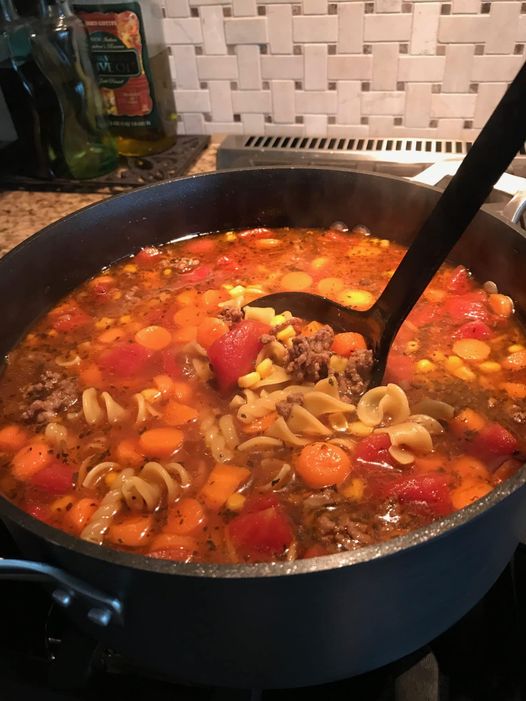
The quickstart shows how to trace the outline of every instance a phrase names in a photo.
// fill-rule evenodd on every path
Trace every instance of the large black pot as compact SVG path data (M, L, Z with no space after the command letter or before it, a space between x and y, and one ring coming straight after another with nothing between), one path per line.
M62 582L54 594L84 630L148 667L184 680L235 687L289 687L316 684L362 673L409 653L448 628L485 594L508 562L526 526L526 473L524 469L474 505L410 535L354 552L297 562L246 566L186 565L144 558L88 544L44 525L0 498L0 513L25 555L60 569L45 569L50 580ZM336 220L367 225L375 233L408 244L437 199L438 191L389 176L311 168L273 168L226 172L186 178L138 190L85 209L46 228L0 261L0 296L3 314L1 353L7 352L32 322L71 289L109 263L136 251L145 244L158 244L193 233L260 226L327 226ZM518 229L499 218L481 211L452 255L471 268L480 280L492 279L526 310L526 289L523 279L526 256L526 240ZM0 560L0 570L15 571L29 566Z

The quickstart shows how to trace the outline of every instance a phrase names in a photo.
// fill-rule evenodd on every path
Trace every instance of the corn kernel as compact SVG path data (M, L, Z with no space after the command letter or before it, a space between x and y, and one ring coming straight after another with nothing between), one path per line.
M445 365L446 365L446 369L450 372L452 372L457 369L463 366L463 362L461 358L455 355L450 355L452 356L447 357Z
M111 487L117 478L118 474L119 473L113 472L109 472L105 475L104 479L105 483L108 487Z
M390 246L390 242L391 241L383 239L385 240L381 240L379 245L380 245L381 248L389 248Z
M276 339L282 342L292 338L296 335L296 333L293 327L294 326L289 325L283 329L276 334Z
M511 353L519 352L523 350L524 350L524 346L521 344L513 344L508 347L508 352Z
M373 431L373 427L366 426L366 425L359 421L349 423L348 430L352 435L360 437L364 437L370 435Z
M172 269L170 268L165 268L163 271L163 275L166 277L170 277L173 273Z
M420 373L428 373L433 371L436 367L434 363L427 359L422 359L416 363L416 371Z
M469 368L465 366L462 366L455 369L452 374L459 379L466 381L472 381L476 379L475 373Z
M355 501L360 501L363 497L365 489L365 484L363 480L358 478L354 478L346 485L339 492L346 498Z
M229 292L230 296L234 297L238 297L244 294L245 290L245 287L241 285L236 285L236 286L230 289Z
M133 320L132 319L131 315L124 315L120 317L119 322L125 324L129 323Z
M271 373L273 368L273 364L269 357L261 361L256 367L256 372L263 378L268 377Z
M347 358L336 355L332 355L329 361L329 365L330 369L336 372L344 372L347 365Z
M142 390L141 394L146 400L150 402L154 402L160 399L162 395L158 389L154 388L149 388Z
M293 316L291 312L289 311L285 311L282 313L285 321L290 320Z
M279 315L275 315L271 321L271 326L277 326L283 324L286 320L285 316L282 314L277 314Z
M231 511L240 511L243 507L246 500L245 496L239 493L234 493L227 499L226 504L227 509Z
M329 258L325 256L321 256L314 259L311 263L311 267L317 270L323 267L328 263L330 259Z
M413 340L406 343L405 349L406 353L410 353L408 354L414 353L419 349L420 345L420 344L417 340Z
M230 290L233 289L234 286L233 285L228 283L224 283L222 286L222 288L226 290Z
M226 242L233 242L235 241L237 237L235 233L232 231L228 231L230 232L225 233L224 237L223 237Z
M501 366L498 362L492 361L485 361L480 363L479 367L480 371L486 374L490 374L498 372L501 370Z
M103 317L101 318L95 322L95 328L99 329L103 329L107 328L112 325L115 321L115 320L107 317Z
M136 264L128 263L123 267L123 271L129 273L133 273L137 272L138 268Z
M238 386L242 388L249 388L254 385L261 380L261 375L256 371L254 371L249 373L238 378Z
M70 496L63 496L53 501L50 506L52 512L56 514L65 512L73 505L74 499Z

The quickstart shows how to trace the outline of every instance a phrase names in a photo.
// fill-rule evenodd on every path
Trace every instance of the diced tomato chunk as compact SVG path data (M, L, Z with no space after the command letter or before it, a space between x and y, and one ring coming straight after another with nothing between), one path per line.
M454 295L447 298L445 302L445 311L451 318L455 322L459 324L470 321L478 320L487 323L489 319L489 314L485 302L486 296L484 292L479 291L458 295Z
M178 352L173 348L166 348L161 353L161 359L163 370L167 374L173 379L181 379L183 376L181 363L178 359Z
M51 494L63 494L71 490L73 486L73 476L76 468L66 464L58 460L54 460L53 462L32 476L30 480L30 484L35 487Z
M74 304L59 308L59 313L55 313L51 312L50 316L52 325L56 331L64 333L74 331L85 326L93 320L91 316L84 312L81 308Z
M160 249L154 246L146 246L141 249L133 258L134 262L141 267L152 267L158 258L162 253Z
M208 356L215 373L219 388L222 392L226 392L234 387L239 377L253 370L256 358L263 345L261 341L261 336L269 331L269 326L254 320L244 320L237 324L215 341L208 349Z
M115 375L121 377L130 377L141 373L145 368L152 354L150 350L136 343L123 343L103 352L99 357L98 364L103 371L111 375Z
M495 422L491 422L483 426L480 430L468 444L467 450L472 454L484 461L490 469L495 469L502 463L502 458L506 458L516 452L518 447L518 441L511 433L500 424Z
M415 362L411 357L391 352L388 357L384 378L384 384L389 382L397 384L409 383L413 378L415 366Z
M46 523L50 521L51 514L48 505L32 499L26 499L26 500L23 506L23 510L30 515L35 518Z
M402 477L393 482L391 486L391 495L395 497L402 503L406 503L423 506L437 516L445 515L449 513L453 510L447 478L443 475L436 473L423 473L425 474L410 475Z
M211 266L202 264L190 271L182 274L182 279L185 283L194 284L201 282L208 278L212 274L212 270Z
M215 239L209 236L199 236L192 239L184 244L185 250L195 255L204 254L211 252L215 249L217 244Z
M459 264L451 273L447 288L452 293L461 295L469 292L472 288L471 276L468 270L463 266Z
M480 320L474 320L476 321L471 321L464 324L453 334L453 339L469 339L486 340L490 338L492 334L490 327L484 322Z
M391 445L391 441L388 434L384 433L375 433L359 441L356 446L353 458L356 466L366 469L370 467L392 468L397 463L390 454L388 450Z
M243 509L243 513L253 513L271 508L280 506L280 502L277 496L271 492L267 494L257 494L249 498L245 503Z
M216 263L216 267L224 269L237 269L239 266L236 260L231 257L227 255L222 255L217 258Z
M230 522L228 529L230 539L239 556L254 560L267 560L283 553L293 540L293 531L288 518L279 504L261 508L265 502L257 497L255 499L249 500L241 513Z

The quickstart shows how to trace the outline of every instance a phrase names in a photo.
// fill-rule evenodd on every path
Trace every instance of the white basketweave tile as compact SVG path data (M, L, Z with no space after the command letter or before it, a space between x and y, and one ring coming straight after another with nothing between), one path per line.
M304 123L305 133L314 136L323 137L327 137L328 119L327 115L319 115L304 115Z
M216 134L243 134L243 126L241 122L220 122L212 121L210 122L205 122L205 134L213 135Z
M452 119L438 119L437 134L437 138L456 139L461 138L464 122L463 118L456 118Z
M195 6L214 5L230 5L232 0L189 0L189 5L195 7Z
M264 135L264 125L265 127L264 116L261 114L250 114L246 113L241 115L241 120L243 127L243 133L247 135Z
M410 138L431 139L436 138L436 128L420 128L400 126L394 126L392 134L393 138Z
M256 0L232 0L232 12L233 16L237 17L250 16L257 16L257 7Z
M363 49L363 44L364 40L363 35L364 2L343 2L338 4L338 36L337 49L338 53L361 53Z
M176 89L174 92L175 101L177 106L178 113L189 112L210 112L210 98L208 90L182 90Z
M402 7L402 0L376 0L375 5L375 12L379 13L383 13L400 12Z
M337 81L337 101L336 122L339 124L359 124L361 116L361 83L358 81Z
M485 42L489 27L489 15L470 16L456 15L442 15L439 22L438 41L444 43L481 43Z
M177 68L175 62L174 57L171 53L168 57L168 61L171 79L173 85L176 81L177 77ZM169 48L173 53L173 46Z
M521 2L508 2L501 0L498 2L493 2L491 6L489 27L486 39L485 54L508 54L513 52L518 33L518 23L521 7Z
M238 80L239 88L243 90L248 90L261 89L262 85L260 57L260 53L259 46L255 45L240 45L236 47L236 51L238 66Z
M274 136L303 136L305 133L305 129L303 124L286 124L288 125L279 124L265 123L265 135Z
M362 92L361 97L361 109L362 115L385 115L400 116L404 114L405 98L405 93L397 91L378 91L372 92Z
M480 0L452 0L452 12L459 14L474 14L479 13L481 8L481 4Z
M337 56L328 56L328 80L370 80L372 76L372 56L366 55L347 55Z
M469 44L453 44L446 47L446 58L442 89L446 93L468 92L472 74L474 53L474 46Z
M398 43L377 43L373 45L372 78L371 88L374 90L395 90L397 81L399 48Z
M213 120L219 122L233 122L233 111L231 90L229 81L208 81L208 88L210 96L211 112Z
M237 113L271 113L272 107L271 94L269 90L241 90L237 91L235 90L231 92L232 105L233 111Z
M526 39L526 14L522 14L519 18L518 24L517 37L518 41L525 41Z
M202 36L200 20L197 18L163 18L163 27L165 42L168 44L198 44L202 42Z
M436 51L438 28L441 9L441 3L437 2L419 2L414 4L413 15L413 19L409 49L411 54L424 55L434 55Z
M327 135L328 137L351 138L363 138L368 136L369 130L368 126L362 125L337 125L328 125Z
M337 97L335 91L295 91L295 102L296 112L298 115L311 114L335 114L337 105Z
M262 44L267 42L267 26L265 17L254 17L252 18L227 18L224 20L226 40L228 44Z
M406 85L406 96L404 125L408 127L423 128L428 128L431 114L431 102L432 92L430 84L416 83Z
M326 45L318 44L308 44L304 46L304 88L307 90L326 90L328 86L327 73L327 63L328 51Z
M470 119L474 116L476 98L476 94L433 94L431 100L431 118L450 117L460 117L464 119Z
M272 99L272 110L273 118L276 123L290 123L294 121L296 115L294 91L294 81L283 81L277 80L270 83Z
M176 134L179 135L186 135L186 132L184 122L181 120L179 120L176 125Z
M205 123L203 115L199 113L182 113L182 119L185 129L185 134L200 134L204 133L204 127Z
M275 54L292 54L293 50L292 29L292 7L289 3L284 5L269 5L267 9L267 20L268 36L270 53Z
M369 136L374 137L381 137L390 134L392 131L394 121L392 116L371 116L369 119Z
M293 42L310 43L336 42L338 35L338 19L336 15L311 15L309 16L295 16L292 18L293 30Z
M476 82L488 82L511 81L518 71L524 60L522 56L499 56L494 55L490 56L475 56L473 60L472 75L472 80Z
M302 56L263 56L261 58L261 72L263 80L268 79L303 79L304 64Z
M402 14L366 14L364 18L364 42L385 41L405 41L409 40L411 32L412 16L407 12Z
M190 8L188 0L165 0L165 4L166 14L167 17L190 17Z
M228 55L229 56L197 56L197 68L200 80L204 81L209 80L236 80L238 77L238 63L236 57Z
M443 78L445 66L445 58L442 56L411 56L403 55L399 57L398 70L398 80L404 82L441 82Z
M507 83L485 83L479 85L479 90L477 95L475 112L473 122L473 126L477 128L482 128L506 90Z
M303 14L308 15L317 15L326 14L328 10L328 0L303 0L302 7L303 5Z
M225 38L223 17L222 8L218 6L209 6L200 8L200 14L203 34L204 54L226 54L227 50Z
M171 47L172 57L176 65L177 85L178 89L199 89L199 79L196 60L195 50L193 45L175 45Z

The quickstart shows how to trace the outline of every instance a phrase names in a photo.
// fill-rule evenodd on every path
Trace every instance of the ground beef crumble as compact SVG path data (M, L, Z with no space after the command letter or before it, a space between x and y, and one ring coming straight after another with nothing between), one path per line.
M298 392L289 394L285 400L276 403L276 409L277 413L285 419L288 419L291 413L293 406L296 405L303 406L304 402L304 397L301 392Z
M179 258L172 259L169 263L170 267L171 267L179 273L185 273L189 272L198 266L200 262L198 258L192 257L177 257Z
M244 312L242 309L235 307L225 307L218 313L218 317L224 320L228 325L230 327L235 324L238 323L244 319Z
M356 350L349 357L344 372L335 372L334 376L337 381L341 399L353 401L358 399L367 389L373 364L373 355L371 350Z
M49 370L44 370L39 381L22 387L21 392L24 401L21 417L24 421L35 421L39 423L45 423L54 419L59 411L69 409L78 399L78 390L76 382L73 378L64 376L57 372Z
M293 378L295 382L311 381L316 382L328 375L328 364L332 353L331 348L334 336L332 328L328 326L324 326L311 336L299 335L291 339L291 344L284 365L285 369Z

